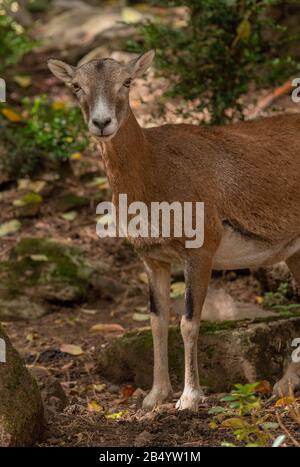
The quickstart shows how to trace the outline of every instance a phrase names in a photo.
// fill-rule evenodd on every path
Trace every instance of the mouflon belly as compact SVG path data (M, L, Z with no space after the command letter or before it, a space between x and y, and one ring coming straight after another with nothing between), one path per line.
M228 226L224 229L224 233L220 244L213 260L213 269L221 270L224 269L233 269L252 268L264 266L277 263L285 260L290 257L295 253L300 250L300 233L296 239L284 241L275 245L273 245L264 240L246 235Z

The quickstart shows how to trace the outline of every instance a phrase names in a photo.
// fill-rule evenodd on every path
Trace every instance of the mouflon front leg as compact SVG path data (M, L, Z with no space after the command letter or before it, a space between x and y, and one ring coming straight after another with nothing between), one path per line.
M144 259L149 282L150 306L151 323L153 339L154 355L154 371L153 386L151 391L145 398L143 402L143 408L150 409L160 404L172 393L172 389L169 377L168 360L168 334L170 303L170 264L154 260L148 259Z
M200 386L198 367L197 350L201 313L211 275L212 262L210 257L204 253L201 256L197 255L188 259L185 272L186 287L185 294L185 313L181 321L181 333L184 341L185 361L185 375L184 390L176 405L179 410L189 409L197 412L199 402L205 397Z

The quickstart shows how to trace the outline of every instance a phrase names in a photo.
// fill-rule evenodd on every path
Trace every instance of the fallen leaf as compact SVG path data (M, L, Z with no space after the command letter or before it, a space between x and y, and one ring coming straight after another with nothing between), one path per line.
M126 330L121 325L117 324L96 324L91 327L90 330L94 332L110 333L111 332L123 332Z
M21 228L21 223L17 220L10 220L12 221L8 221L0 225L0 237L3 237L14 234L15 233Z
M130 385L127 385L121 388L121 393L124 399L125 397L126 399L130 397L134 394L135 390L135 388L134 387Z
M256 385L255 391L256 393L265 394L271 394L272 392L272 387L268 380L261 380L257 386Z
M141 21L143 17L143 16L140 12L135 9L131 7L123 7L121 11L121 16L123 21L128 24L133 24Z
M29 256L33 261L40 262L46 262L48 261L48 257L46 255L40 254L34 254Z
M94 384L93 387L95 391L99 393L103 392L106 388L107 387L106 384Z
M264 303L264 297L262 296L256 296L255 299L256 303L260 305Z
M277 400L275 404L276 407L282 407L290 405L294 403L295 401L296 400L292 397L290 396L286 396Z
M90 188L94 187L98 187L102 189L104 189L108 188L108 181L106 177L95 177L94 179L86 183L85 186Z
M103 406L99 405L96 401L91 401L89 402L88 403L88 411L91 412L97 412L97 413L102 411L104 410Z
M76 345L68 344L62 344L60 348L60 351L74 356L78 356L83 354L83 351L81 347Z
M24 88L28 88L32 84L32 80L31 76L25 75L15 75L13 79L20 87Z
M247 421L237 417L233 417L222 421L221 425L225 427L234 428L243 428L246 426L248 426L248 422Z
M143 272L138 274L139 281L145 284L148 284L148 277L146 273Z
M97 312L97 310L93 309L84 309L82 307L80 311L86 314L91 315L95 315Z
M38 193L42 191L46 185L46 181L42 180L39 180L33 181L28 178L23 178L25 179L19 179L18 182L18 189L21 190L26 190Z
M171 285L171 290L170 294L171 298L176 298L184 295L185 291L185 283L183 282L176 282L172 284Z
M272 445L272 447L280 447L282 444L286 439L286 435L282 434L278 436L277 437L274 441Z
M60 214L60 215L64 220L71 221L75 220L75 217L76 219L78 213L75 211L68 211L68 212Z
M63 101L57 100L52 103L52 109L55 110L60 110L65 108L66 106L65 102Z
M76 152L72 154L71 153L70 159L73 160L81 160L82 158L82 154L80 152Z
M11 109L6 107L6 108L1 109L1 112L7 119L8 120L13 123L18 123L22 121L23 121L23 119L22 115Z
M25 206L31 204L40 204L43 200L42 196L40 194L33 192L32 192L25 194L23 197L14 201L13 204L16 207L20 207Z
M132 319L135 321L141 322L142 321L148 321L150 319L150 315L145 313L143 314L144 313L139 313L135 312L134 314L133 312Z
M107 419L111 419L115 420L120 418L128 413L128 411L119 411L121 412L116 412L111 414L107 414L106 417Z

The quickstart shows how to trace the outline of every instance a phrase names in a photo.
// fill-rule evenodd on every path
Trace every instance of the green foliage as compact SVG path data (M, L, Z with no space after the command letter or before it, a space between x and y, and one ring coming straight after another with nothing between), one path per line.
M154 3L165 6L186 6L189 10L189 18L185 23L179 24L164 18L146 22L138 26L142 38L140 42L127 41L127 49L137 52L151 48L156 49L159 74L166 76L171 80L170 95L182 95L185 99L202 99L198 109L208 108L211 115L211 123L223 123L237 116L242 118L241 106L239 98L249 90L249 83L254 82L259 86L267 86L282 82L299 69L297 63L289 56L279 56L279 47L289 39L286 29L274 23L270 17L268 7L282 3L278 0L189 0L185 2L179 0L159 0Z
M88 141L85 135L83 120L80 110L76 107L67 106L59 102L52 103L46 96L36 96L33 102L27 98L23 100L24 110L23 114L25 115L23 121L16 123L8 120L0 115L0 125L2 137L2 143L5 149L5 154L1 156L1 150L0 153L1 162L6 172L10 175L18 177L31 174L46 161L61 162L68 160L73 153L82 151L87 147Z
M231 392L220 400L226 403L225 407L221 406L214 407L208 412L214 416L213 420L210 424L211 428L217 429L223 427L231 429L234 436L239 445L243 445L247 447L262 447L270 445L274 437L274 430L278 428L278 424L272 421L272 414L268 413L261 416L262 402L255 392L258 383L252 384L236 384ZM235 446L235 444L230 442L224 441L221 446Z
M276 292L266 292L263 297L263 301L264 307L269 308L273 308L277 306L283 306L287 305L287 296L289 291L289 287L288 283L281 283L278 288Z
M19 24L9 16L5 14L5 11L0 9L0 42L1 46L0 51L0 75L9 67L16 64L21 59L23 55L30 51L33 47L35 43L26 33L21 25Z

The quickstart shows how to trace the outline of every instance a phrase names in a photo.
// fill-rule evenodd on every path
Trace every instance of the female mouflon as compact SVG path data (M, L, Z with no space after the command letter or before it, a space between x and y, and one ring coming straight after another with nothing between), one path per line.
M49 60L49 69L75 91L90 133L98 140L116 207L119 194L127 194L128 202L141 201L148 206L152 202L204 202L204 244L198 248L186 248L185 237L155 238L131 238L145 265L149 280L151 321L154 345L154 375L153 388L144 401L144 407L151 408L163 402L172 391L168 369L168 337L170 270L172 262L180 261L185 265L186 288L186 309L180 325L185 349L185 382L183 394L177 404L177 408L196 410L203 395L199 382L197 359L197 344L202 306L213 269L233 269L264 266L285 260L296 280L300 284L300 115L285 115L220 127L205 127L183 124L175 124L145 129L140 127L129 106L129 94L131 83L136 77L141 77L153 60L155 52L150 51L126 64L110 59L94 60L77 68L56 59ZM300 384L300 365L292 363L288 373L293 389ZM286 377L280 383L280 389L287 388Z

